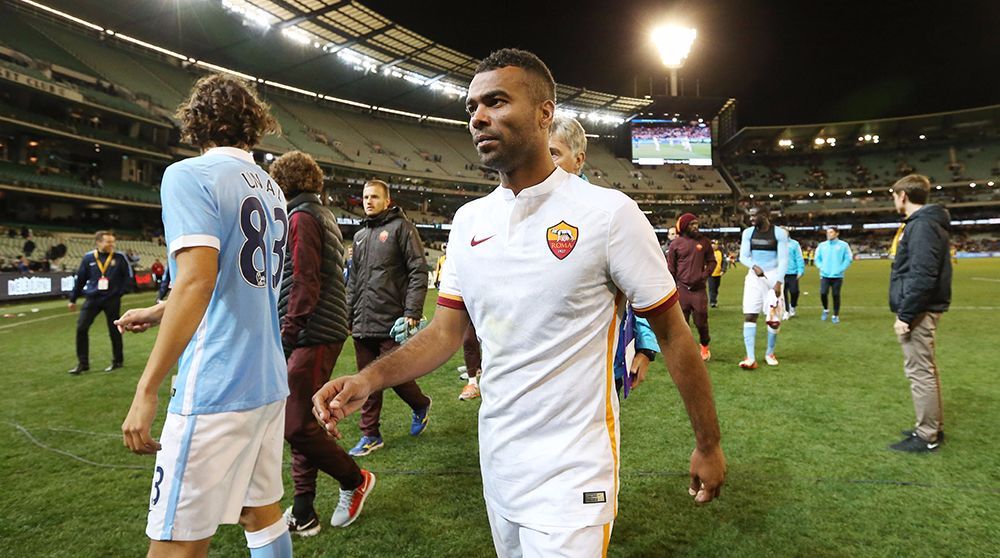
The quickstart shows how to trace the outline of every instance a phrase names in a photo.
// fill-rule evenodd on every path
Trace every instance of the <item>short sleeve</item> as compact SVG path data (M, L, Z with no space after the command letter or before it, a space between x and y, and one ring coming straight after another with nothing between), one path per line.
M174 164L165 171L161 186L161 201L165 235L170 256L184 248L204 246L220 249L221 243L221 221L218 203L205 184L190 166Z
M449 234L447 246L445 262L442 268L438 295L437 304L444 307L461 310L465 310L465 306L459 281L456 268L456 259L459 249L454 242L457 237L454 226Z
M638 316L647 318L664 312L677 302L678 297L674 280L669 272L652 227L635 202L629 199L612 216L609 233L608 254L611 278L631 303Z

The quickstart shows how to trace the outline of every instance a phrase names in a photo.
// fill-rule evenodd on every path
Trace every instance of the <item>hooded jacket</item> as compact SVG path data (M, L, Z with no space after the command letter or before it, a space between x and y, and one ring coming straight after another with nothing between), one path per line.
M944 207L934 204L923 206L905 219L899 235L895 258L892 265L889 289L889 299L890 309L897 314L898 320L911 324L919 314L927 312L944 312L949 308L951 295L952 268L949 249L950 245L949 229L950 215Z
M400 207L391 207L379 215L364 219L359 230L354 237L352 266L347 285L348 319L354 337L388 338L394 323L401 316L421 320L428 284L428 269L421 240L416 228L406 217Z

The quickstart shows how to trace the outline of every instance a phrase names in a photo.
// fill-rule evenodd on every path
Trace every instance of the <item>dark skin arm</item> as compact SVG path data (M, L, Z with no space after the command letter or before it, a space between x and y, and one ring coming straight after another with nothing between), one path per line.
M690 480L689 493L700 503L706 503L719 496L725 479L726 461L720 444L721 436L709 377L689 328L678 305L674 303L668 310L655 316L647 316L647 320L657 337L666 366L684 402L696 438L696 447L692 453L690 464ZM643 381L645 373L636 378L635 386Z

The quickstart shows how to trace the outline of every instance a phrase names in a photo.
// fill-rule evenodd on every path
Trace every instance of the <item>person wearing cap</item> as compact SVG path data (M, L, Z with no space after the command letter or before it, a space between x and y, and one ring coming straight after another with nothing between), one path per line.
M677 283L680 305L686 321L694 316L695 327L698 329L702 360L708 361L712 355L709 349L708 299L706 286L709 278L716 266L716 259L709 239L699 231L699 220L693 213L685 213L678 219L676 227L678 235L671 243L667 258L668 268Z

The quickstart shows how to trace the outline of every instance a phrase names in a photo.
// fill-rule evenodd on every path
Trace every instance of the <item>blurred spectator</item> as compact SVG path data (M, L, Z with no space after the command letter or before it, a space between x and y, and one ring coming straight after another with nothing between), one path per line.
M33 240L33 235L30 231L24 243L22 251L26 257L31 257L36 248L36 244Z

